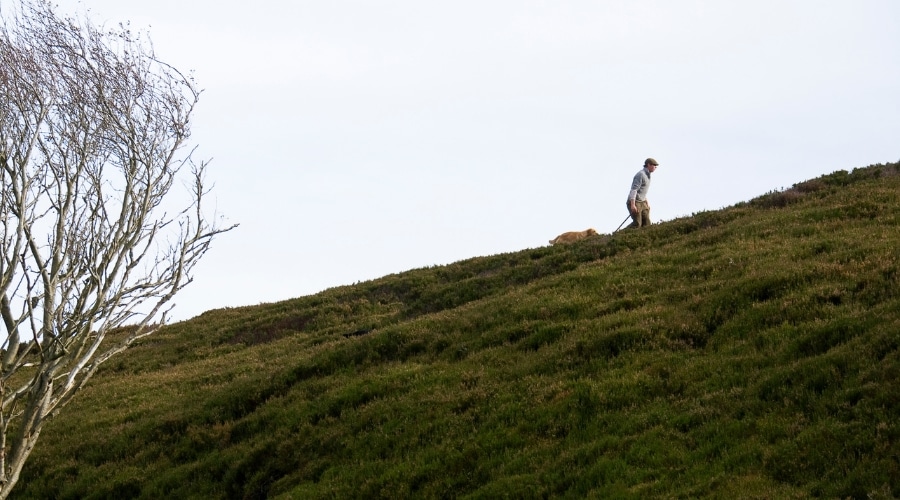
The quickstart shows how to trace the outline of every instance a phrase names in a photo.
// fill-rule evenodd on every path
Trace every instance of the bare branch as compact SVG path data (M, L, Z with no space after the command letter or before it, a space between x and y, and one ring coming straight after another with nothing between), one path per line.
M0 314L3 338L0 360L0 500L9 494L43 427L84 386L103 363L163 326L172 298L192 281L192 271L215 237L237 226L218 227L215 217L205 218L201 200L210 193L203 182L209 162L194 163L188 143L191 116L201 94L192 80L157 58L149 44L123 26L108 31L83 20L58 17L47 0L22 0L17 10L0 10L0 175L4 184L0 199ZM189 201L178 207L171 195L183 178L190 182ZM108 342L107 334L127 324L130 332L116 343Z

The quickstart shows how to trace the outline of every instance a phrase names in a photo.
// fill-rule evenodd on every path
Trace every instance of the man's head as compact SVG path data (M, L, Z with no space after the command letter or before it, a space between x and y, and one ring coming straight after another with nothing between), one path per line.
M658 163L655 159L651 158L647 158L645 161L644 167L648 169L650 172L654 172L656 169L658 165Z

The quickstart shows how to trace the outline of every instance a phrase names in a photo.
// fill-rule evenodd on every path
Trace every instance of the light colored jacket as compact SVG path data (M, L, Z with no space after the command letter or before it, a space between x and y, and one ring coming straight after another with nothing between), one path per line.
M646 201L647 197L647 193L649 189L651 180L651 172L645 167L638 172L634 177L631 189L628 196L628 201L633 200L640 202Z

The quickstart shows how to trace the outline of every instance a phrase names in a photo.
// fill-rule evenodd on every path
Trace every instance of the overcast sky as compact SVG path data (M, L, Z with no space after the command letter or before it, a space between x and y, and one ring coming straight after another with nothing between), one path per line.
M96 24L130 21L132 29L148 29L159 57L183 71L192 71L204 91L192 125L198 158L212 158L210 172L217 209L240 228L220 237L198 268L195 282L176 298L175 319L185 319L211 309L279 301L416 268L542 246L561 232L595 227L600 233L612 233L627 216L624 204L633 177L647 156L660 161L649 194L654 222L716 209L834 171L900 160L900 3L896 0L598 0L594 1L462 0L257 0L249 3L215 0L58 0L60 14L87 13Z

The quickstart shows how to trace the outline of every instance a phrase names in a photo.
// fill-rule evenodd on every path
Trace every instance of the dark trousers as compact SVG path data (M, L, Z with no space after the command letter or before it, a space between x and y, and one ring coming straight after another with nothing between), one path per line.
M631 215L633 222L627 228L638 228L651 225L649 204L645 201L636 201L635 204L637 210L636 214L630 211L630 202L626 202L626 207Z

